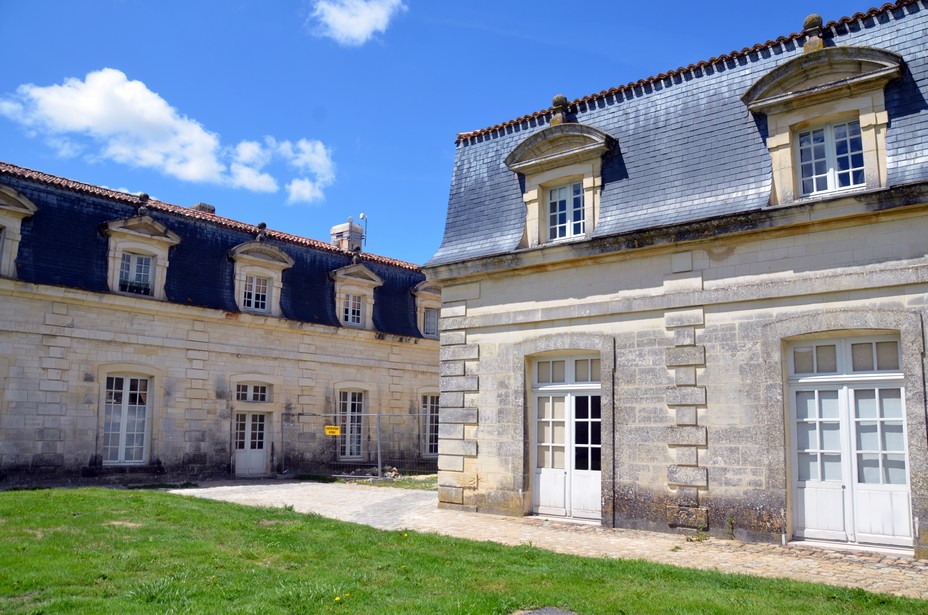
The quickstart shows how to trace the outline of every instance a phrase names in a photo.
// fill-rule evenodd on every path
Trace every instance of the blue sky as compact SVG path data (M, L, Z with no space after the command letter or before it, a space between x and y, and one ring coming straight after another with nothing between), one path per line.
M0 160L80 181L150 196L183 207L206 201L222 216L327 241L330 227L365 212L369 222L366 251L422 264L436 251L443 232L457 133L494 125L547 107L558 92L574 99L800 30L806 14L817 12L827 21L870 8L870 3L828 0L630 2L623 0L578 3L529 0L0 0L0 37L7 57L0 75Z

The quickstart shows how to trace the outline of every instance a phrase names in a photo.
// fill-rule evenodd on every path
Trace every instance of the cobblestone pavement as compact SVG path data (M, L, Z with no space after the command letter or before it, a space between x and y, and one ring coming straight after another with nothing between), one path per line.
M797 546L782 546L713 538L698 542L688 542L679 534L604 528L596 526L562 522L536 517L511 517L438 509L436 492L338 483L287 482L267 481L207 484L198 488L172 491L179 494L250 505L279 507L290 505L298 512L308 512L386 530L408 529L476 540L492 541L510 545L530 544L551 551L582 556L641 559L684 567L706 569L768 577L783 577L798 580L861 588L869 591L928 599L928 562L901 556Z

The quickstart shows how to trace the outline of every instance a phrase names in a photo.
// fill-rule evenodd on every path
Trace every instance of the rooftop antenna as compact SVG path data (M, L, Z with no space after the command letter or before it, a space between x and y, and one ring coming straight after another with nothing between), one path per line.
M366 246L368 220L368 218L365 213L361 212L359 216L359 219L364 221L364 231L362 235L362 241L364 246Z

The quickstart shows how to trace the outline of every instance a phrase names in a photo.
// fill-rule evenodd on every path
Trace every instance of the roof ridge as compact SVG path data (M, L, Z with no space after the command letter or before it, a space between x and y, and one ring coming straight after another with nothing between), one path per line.
M696 62L685 66L602 91L571 101L570 105L585 104L653 83L691 71L741 57L751 53L797 40L805 34L793 32L787 36L780 36L775 40L771 40L725 54ZM455 141L456 144L545 116L553 112L554 108L551 107L488 127L458 134ZM823 30L845 25L892 10L915 4L920 0L898 0L894 3L888 2L879 7L871 8L865 12L858 12L850 17L846 16L828 22L822 26Z
M6 174L51 185L132 204L139 204L137 197L132 194L62 177L0 161L0 174ZM260 227L229 218L153 199L149 199L145 204L147 207L215 224L222 227L257 234ZM265 236L289 243L342 255L353 256L354 253L319 240L274 230L267 228ZM369 253L362 253L358 254L361 260L416 271L420 271L420 266L409 262Z

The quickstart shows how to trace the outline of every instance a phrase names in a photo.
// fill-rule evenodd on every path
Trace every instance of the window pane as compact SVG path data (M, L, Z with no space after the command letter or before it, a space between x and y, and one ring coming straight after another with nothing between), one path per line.
M860 389L854 391L855 403L855 414L856 418L877 418L876 405L875 390L871 389Z
M537 467L541 468L545 468L550 467L550 460L548 448L545 446L537 446Z
M836 349L835 345L816 346L816 373L837 373Z
M857 436L856 447L858 451L880 451L878 435L878 424L868 422L857 424Z
M597 421L590 424L591 428L591 444L596 445L601 445L601 423Z
M575 449L575 453L574 470L589 470L589 458L588 449L585 447L579 447Z
M829 481L841 481L842 477L841 458L839 454L822 454L822 480Z
M590 454L591 458L590 469L594 471L601 471L601 448L590 448Z
M575 418L579 420L582 419L587 419L589 414L589 398L585 396L581 396L576 398L575 399Z
M840 431L840 423L829 423L823 422L821 425L821 449L826 450L841 450Z
M590 380L589 375L589 360L583 359L585 360L575 360L575 380L579 382L586 382Z
M817 423L801 423L797 425L797 441L796 446L798 450L813 450L817 449Z
M879 461L879 455L875 454L858 454L858 482L868 484L881 484Z
M591 396L591 418L596 419L601 419L601 398L599 395Z
M814 368L812 348L810 347L802 347L793 349L793 361L794 373L799 374L809 374L814 372Z
M888 341L886 342L876 342L877 365L877 369L882 370L899 370L898 349L898 343L895 341Z
M873 343L862 343L852 344L852 370L856 372L859 371L871 371L874 369L873 360L873 351L872 353Z
M828 419L838 418L839 414L838 391L836 390L825 390L823 391L819 391L820 413L820 417Z
M563 360L560 360L551 362L552 370L552 382L565 382L565 372L566 362Z
M884 473L884 484L890 484L903 485L907 482L905 461L903 455L883 455Z
M816 418L815 405L815 393L812 391L798 391L796 394L796 415L797 419L805 419Z
M577 422L575 425L575 444L584 445L589 444L589 424L585 422Z
M562 421L552 421L552 438L551 443L558 444L566 444L566 424Z
M537 368L537 381L540 383L551 383L550 365L550 361L539 361Z
M565 397L552 397L553 413L553 417L556 419L563 420L565 417Z
M542 421L538 423L537 434L537 442L542 443L551 443L551 428L550 424L546 421Z
M601 380L600 363L600 359L591 359L591 381L595 382L599 382Z
M880 389L880 416L883 418L902 418L903 414L902 408L901 389Z
M881 441L882 451L895 452L904 452L905 448L905 442L904 431L902 423L890 422L885 422L883 425Z
M542 397L537 399L537 411L539 419L547 418L550 416L549 405L549 398L545 397Z
M818 480L818 472L817 455L814 453L800 453L798 456L798 477L799 481Z

